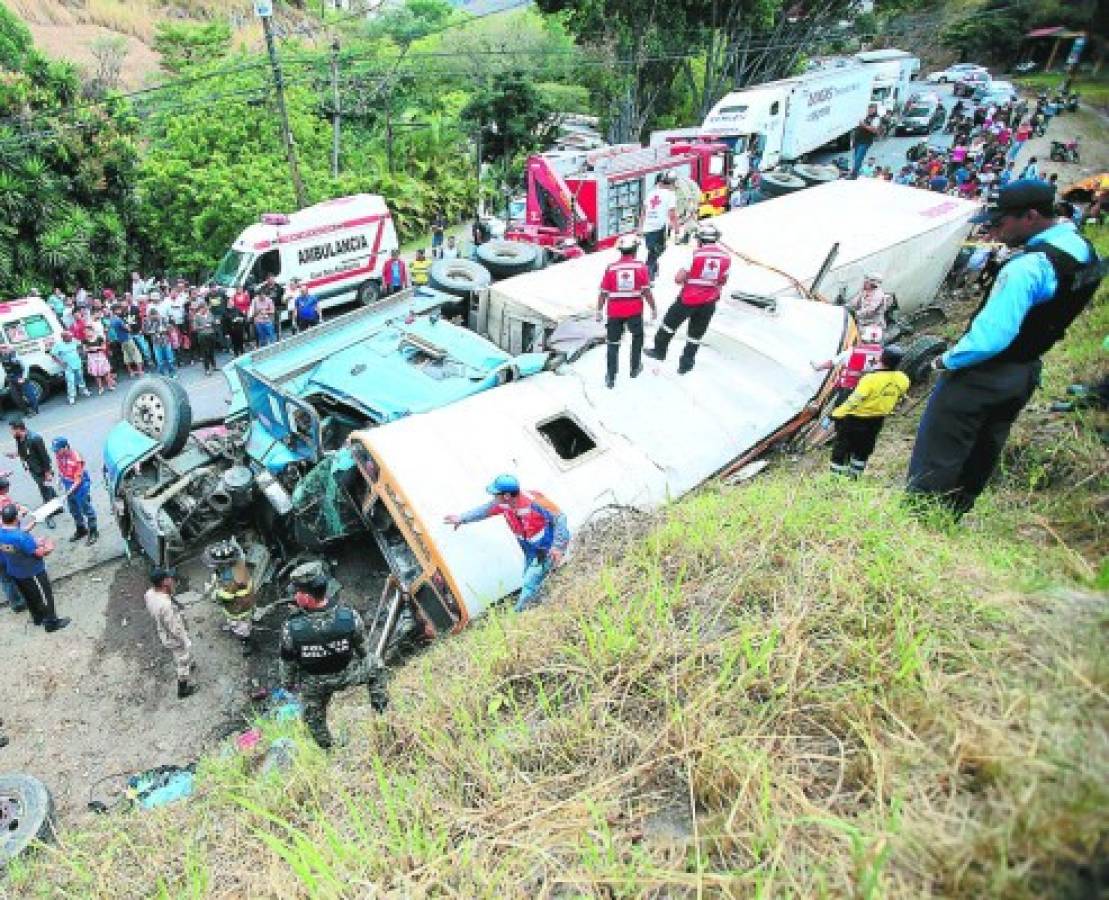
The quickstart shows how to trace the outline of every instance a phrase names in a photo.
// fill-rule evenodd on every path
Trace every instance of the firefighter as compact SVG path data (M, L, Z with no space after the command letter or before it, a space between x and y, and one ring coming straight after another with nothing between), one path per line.
M831 369L835 366L841 366L836 386L836 393L832 401L837 405L845 401L856 387L863 375L877 367L882 355L883 349L881 342L883 330L876 326L870 326L862 329L861 340L858 344L845 350L832 359L812 364L813 369L818 371Z
M606 387L614 388L618 367L618 356L623 332L626 327L632 337L631 350L630 377L635 378L642 371L641 356L643 345L643 307L645 302L650 307L652 322L658 315L650 284L650 276L646 265L635 258L640 244L635 235L625 234L616 242L621 258L608 266L601 281L596 319L602 321L607 307L607 362Z
M689 320L687 342L679 362L678 372L683 375L693 369L696 354L713 315L727 277L731 261L726 251L717 244L721 233L712 223L701 223L695 235L698 245L689 268L679 270L674 280L682 286L678 297L665 314L662 325L656 333L654 348L645 350L646 355L657 360L665 360L669 344L676 331L684 321Z
M416 257L411 263L409 268L412 284L415 286L427 286L429 279L429 272L432 262L427 256L425 249L419 248Z
M835 440L831 457L831 471L835 474L857 478L863 473L885 420L907 393L910 383L907 375L898 370L904 354L899 346L892 344L882 349L877 369L862 376L851 393L832 413L835 424Z
M570 537L565 514L552 502L537 491L522 492L517 476L502 473L486 489L493 496L492 500L461 515L447 515L444 521L456 528L500 514L517 539L525 557L525 564L520 595L514 611L521 612L534 605L544 580L551 570L560 563L567 549Z

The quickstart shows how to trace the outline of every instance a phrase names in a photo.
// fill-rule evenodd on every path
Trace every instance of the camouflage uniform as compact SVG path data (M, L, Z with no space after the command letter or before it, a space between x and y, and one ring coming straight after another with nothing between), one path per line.
M341 689L367 683L372 707L380 713L387 706L386 673L379 659L369 652L362 620L357 612L334 599L321 610L300 610L291 615L283 626L280 645L282 683L287 686L300 685L304 721L318 745L323 748L330 748L333 742L326 720L327 708L333 695Z

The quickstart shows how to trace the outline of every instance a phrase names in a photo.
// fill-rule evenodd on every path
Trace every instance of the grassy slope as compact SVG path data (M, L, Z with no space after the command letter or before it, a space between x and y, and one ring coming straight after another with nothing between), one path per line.
M982 506L959 530L919 524L896 503L910 417L892 421L872 478L858 485L782 468L742 488L709 487L650 521L633 522L632 538L598 535L556 583L556 602L523 618L500 612L458 638L443 642L396 674L393 710L374 719L362 695L350 692L332 713L348 744L328 758L309 749L285 779L252 776L240 760L206 760L200 796L180 808L99 820L11 872L9 887L18 894L84 896L365 896L371 883L392 892L488 896L733 894L739 896L1089 896L1090 866L1105 858L1107 786L1105 597L1089 592L1097 559L1089 551L1105 547L1105 454L1087 433L1105 419L1069 416L1045 445L1039 397L1014 433L1012 465ZM1105 368L1099 344L1109 328L1108 287L1048 362L1048 390ZM1029 483L1025 451L1049 467L1067 455L1067 481Z

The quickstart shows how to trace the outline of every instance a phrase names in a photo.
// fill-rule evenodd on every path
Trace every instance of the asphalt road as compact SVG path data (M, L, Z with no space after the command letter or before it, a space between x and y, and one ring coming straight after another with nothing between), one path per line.
M890 136L873 144L871 155L875 157L877 165L892 168L895 174L906 162L905 155L909 148L921 140L922 135L900 136ZM942 99L948 113L956 101L950 85L930 85L924 82L918 82L920 92L937 93ZM943 150L951 146L952 136L938 131L927 136L930 145ZM823 152L812 154L812 161L818 163L829 163L837 157L843 156L850 161L850 150L837 152Z
M48 447L54 437L65 436L85 459L93 482L93 501L100 523L101 539L92 549L83 542L71 544L68 539L74 529L72 520L67 514L58 518L58 528L51 533L43 524L36 527L35 534L55 537L58 550L49 558L49 570L55 578L121 555L125 548L111 515L109 498L103 483L103 447L108 431L122 419L122 399L134 379L123 376L116 391L97 395L93 386L91 398L79 397L74 405L68 405L63 389L52 394L41 406L39 415L28 420L28 427L42 435ZM205 377L201 364L180 368L177 378L190 396L194 419L219 415L226 409L231 394L221 372ZM0 459L0 466L11 470L12 497L32 509L41 504L37 488L18 460ZM10 430L5 427L0 436L0 444L5 452L14 452L15 446ZM221 354L217 360L221 364L229 360L228 354Z

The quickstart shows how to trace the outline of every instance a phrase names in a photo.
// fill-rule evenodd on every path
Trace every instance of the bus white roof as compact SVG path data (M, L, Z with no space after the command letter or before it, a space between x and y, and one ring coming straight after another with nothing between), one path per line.
M408 505L450 569L471 615L518 587L523 559L503 522L491 521L456 530L442 523L443 515L462 512L489 499L484 487L500 472L517 473L524 488L543 492L566 513L574 533L611 506L650 510L691 490L803 411L826 376L812 370L810 360L831 358L839 350L847 322L843 307L785 298L774 315L730 299L720 304L692 373L677 375L676 364L684 339L680 334L665 365L650 364L636 380L626 377L626 346L622 351L624 369L614 391L604 386L605 349L595 348L559 373L545 372L443 408L361 433L360 437L404 493ZM570 415L596 442L596 448L573 460L563 460L536 427L548 420Z
M916 55L910 52L894 48L880 49L860 52L855 54L855 58L864 63L914 58Z

